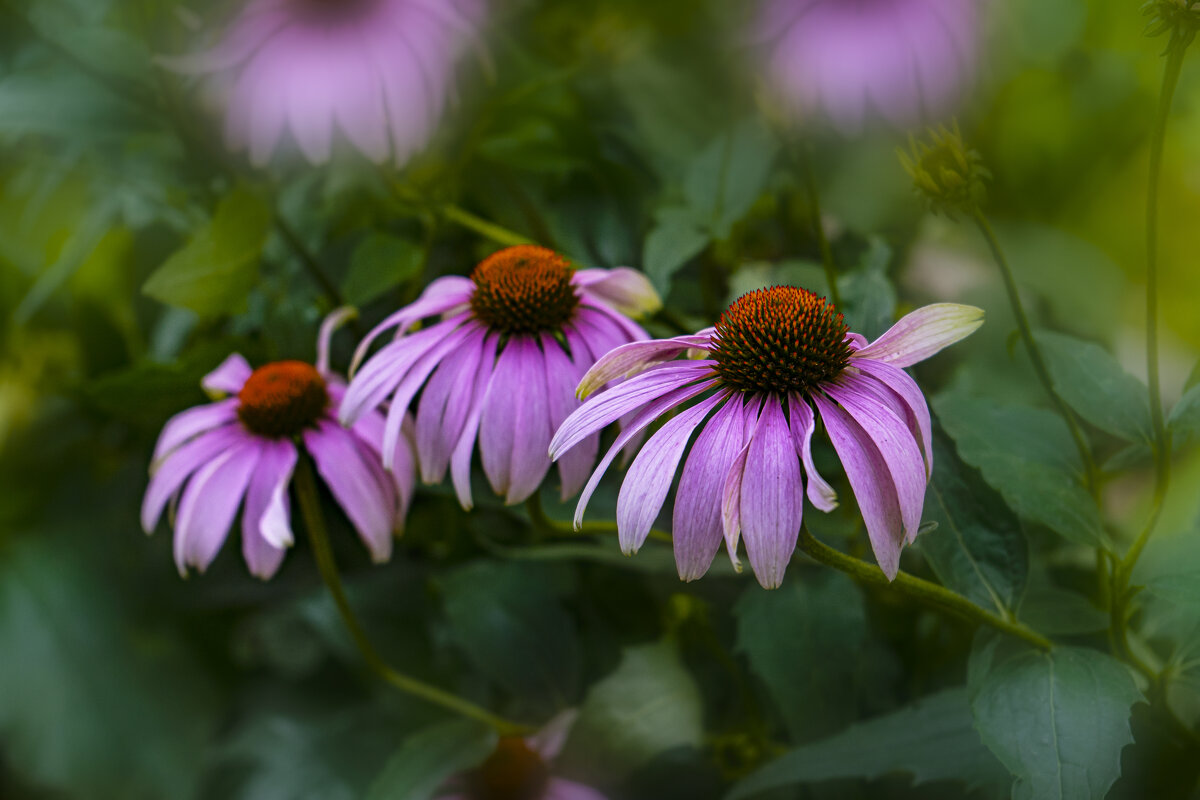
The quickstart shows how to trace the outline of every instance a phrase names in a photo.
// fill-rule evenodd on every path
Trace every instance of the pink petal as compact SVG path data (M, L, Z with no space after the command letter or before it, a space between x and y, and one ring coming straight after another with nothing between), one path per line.
M474 396L472 392L483 351L485 336L481 334L467 341L460 348L452 352L439 364L422 391L416 416L416 443L422 478L427 484L441 481L449 465L451 455L465 425Z
M629 268L591 269L577 271L572 278L572 283L611 308L627 316L636 317L654 313L662 307L662 301L653 286L644 274Z
M971 334L983 324L984 311L976 307L949 303L943 303L926 306L908 314L872 343L855 353L855 358L877 360L902 369L924 360Z
M215 558L228 533L259 459L263 442L255 440L245 440L213 459L195 473L183 493L176 522L174 549L176 563L181 575L186 574L187 566L194 566L201 572L205 571Z
M708 349L711 344L711 336L683 336L665 340L638 341L619 346L600 357L579 383L577 393L582 399L612 381L631 377L641 373L650 367L673 360L690 349Z
M243 554L251 573L262 580L267 580L275 574L281 564L287 548L293 542L288 495L287 491L297 459L297 451L293 443L286 439L262 443L259 463L250 478L242 518L242 532Z
M230 398L225 400L192 408L179 413L170 419L163 428L152 457L152 470L157 469L157 465L172 452L197 436L237 421L238 398Z
M394 486L374 457L367 454L352 433L327 420L321 420L316 429L306 430L303 435L304 442L316 465L319 473L354 526L376 562L380 563L390 558L397 503Z
M490 334L485 341L479 369L476 377L475 388L471 394L472 404L462 433L451 456L451 477L460 505L466 510L471 510L473 503L470 482L470 472L471 462L484 405L484 399L489 391L495 372L495 353L499 337Z
M757 578L764 588L773 589L780 585L797 543L802 517L803 484L796 449L779 399L773 396L766 400L756 429L749 443L740 494L740 522L749 560Z
M156 465L145 495L141 511L142 528L148 533L153 532L167 503L178 491L192 474L219 455L251 438L239 424L231 424L224 427L209 431L174 450Z
M555 338L544 333L540 339L544 356L548 395L547 396L551 431L556 430L580 404L573 393L580 374L577 363L570 358ZM558 461L558 468L562 481L561 496L564 501L578 493L587 480L598 453L599 445L599 435L593 435L563 455Z
M838 506L836 491L819 475L812 457L811 443L815 428L815 416L807 401L794 393L789 399L790 428L807 477L807 495L813 506L827 513L832 511Z
M485 397L479 436L481 461L492 488L510 505L524 500L537 488L550 466L548 450L551 435L544 359L536 341L527 336L512 336L499 357L494 378Z
M253 371L250 365L240 354L234 353L229 356L215 369L204 377L201 382L201 386L208 393L218 395L234 395L238 393Z
M419 298L411 304L390 315L372 329L356 349L349 374L354 377L375 339L387 330L395 328L395 338L399 339L414 324L420 320L441 315L459 309L469 303L474 285L469 279L457 276L448 276L433 280Z
M914 436L919 438L925 460L927 479L932 475L933 460L931 416L925 397L913 378L902 370L884 362L867 359L852 359L850 364L873 378L882 390L893 396L903 412L899 416L905 420Z

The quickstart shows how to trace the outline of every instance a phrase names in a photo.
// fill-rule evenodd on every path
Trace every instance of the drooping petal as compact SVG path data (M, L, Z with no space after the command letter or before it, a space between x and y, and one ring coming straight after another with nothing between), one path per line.
M238 393L253 371L250 365L240 354L234 353L229 356L215 369L204 377L201 382L202 389L211 395L233 395Z
M671 487L675 473L692 434L712 409L725 399L723 395L715 395L684 411L664 424L644 445L633 462L621 486L617 504L618 533L622 551L628 555L634 553L641 547L649 533Z
M317 358L315 366L319 373L328 380L330 375L330 354L331 340L334 333L345 324L358 317L358 310L351 306L343 306L328 314L323 320L318 333L317 344Z
M181 412L170 419L163 428L152 457L152 470L157 469L158 464L169 454L190 440L204 433L230 424L237 421L238 398L229 398L222 401L195 407Z
M850 364L875 379L883 391L893 395L903 412L900 416L905 420L913 434L921 444L925 460L927 479L932 475L933 461L932 438L932 425L928 405L921 390L913 378L902 370L890 364L869 359L851 359Z
M911 543L915 538L920 526L926 487L926 477L923 459L916 441L904 421L869 395L856 390L854 382L847 380L845 385L834 384L826 387L826 393L843 407L873 441L887 464L899 502L907 540Z
M608 800L605 796L595 789L579 783L556 777L551 777L548 782L540 800Z
M451 455L466 423L473 398L472 392L486 337L481 333L476 337L472 337L442 360L422 391L416 418L416 443L422 479L429 484L442 480L449 465Z
M366 411L377 408L391 394L423 356L443 343L447 335L457 327L454 322L447 321L402 338L387 345L374 355L352 380L338 411L339 419L343 425L351 425Z
M837 508L838 504L836 492L818 473L812 455L811 443L815 428L815 415L806 401L798 395L794 394L789 397L790 428L807 477L807 496L814 507L827 513Z
M904 540L903 522L895 487L886 462L871 438L845 411L819 393L813 393L813 399L845 470L862 514L877 562L889 580L893 580L898 572L901 547Z
M541 338L541 345L544 355L550 430L555 432L562 423L580 405L574 394L574 387L581 375L577 363L570 358L555 338L544 333ZM557 463L562 483L560 496L564 501L578 493L585 483L595 462L599 447L599 437L597 433L587 438L560 457Z
M740 523L750 563L760 584L767 589L777 588L781 583L797 543L802 517L803 486L799 459L780 401L773 396L765 401L757 427L750 439L740 493Z
M550 467L548 452L551 433L549 419L544 358L535 340L526 336L512 336L500 354L494 378L485 398L479 433L481 461L493 490L504 496L507 504L523 501L535 490Z
M584 293L581 297L579 307L576 313L576 318L583 317L590 317L594 320L606 320L613 325L620 331L619 344L631 341L645 340L650 338L643 328L629 317L606 304L596 300Z
M577 396L585 398L611 381L632 377L655 365L672 360L690 349L708 349L711 343L711 336L679 336L668 340L636 341L617 347L601 357L587 372L578 385Z
M760 398L752 397L747 400L742 407L744 444L737 454L724 480L721 495L721 507L722 525L727 551L732 564L739 573L742 569L740 560L736 554L742 531L741 520L741 493L752 437L759 423Z
M140 519L143 528L148 534L153 532L167 503L196 471L222 453L250 439L250 435L235 423L208 432L191 440L172 452L157 464L143 500Z
M579 714L578 709L567 709L557 714L536 733L526 739L527 745L544 760L548 762L558 757L566 743L568 737Z
M219 455L198 470L189 482L183 493L176 522L174 549L176 564L181 574L186 574L187 566L194 566L201 572L205 571L216 556L228 533L259 459L262 443L256 440L246 440Z
M577 530L581 527L584 513L591 497L607 469L626 445L663 414L669 410L716 386L716 381L708 381L694 385L687 385L672 389L656 399L636 414L625 426L596 468L582 492L578 501L574 518L574 525Z
M672 532L677 569L681 580L690 582L704 576L723 540L722 497L725 481L735 460L745 444L743 431L744 415L740 393L734 393L714 414L698 435L683 465L673 511Z
M262 443L259 463L250 478L242 518L242 538L243 554L251 574L266 581L276 573L293 538L290 522L290 511L287 491L297 459L297 450L291 441L283 439Z
M353 434L329 420L320 420L316 427L305 430L303 440L317 467L318 472L348 517L377 563L390 559L392 547L392 535L397 504L394 487L373 456L366 456Z
M977 307L950 303L941 303L923 307L912 312L902 318L880 337L855 353L855 358L877 360L902 369L924 360L971 334L983 324L984 312Z
M586 269L577 271L572 278L573 284L623 314L632 317L637 317L654 313L662 307L662 300L647 277L642 273L629 268L617 268L613 269Z
M461 506L466 510L471 510L473 503L470 481L470 468L483 409L483 403L495 373L495 354L498 343L498 337L490 334L485 341L479 368L475 378L475 386L471 394L472 404L461 434L452 454L450 467L452 482Z
M375 339L394 327L396 339L405 334L417 321L447 313L465 306L469 301L475 285L469 279L458 276L446 276L431 282L416 301L390 315L372 329L357 347L351 365L350 374L353 378Z
M586 402L568 417L555 435L550 446L551 457L555 459L569 448L627 414L674 389L708 377L712 373L711 362L689 362L663 365L652 371L635 376Z

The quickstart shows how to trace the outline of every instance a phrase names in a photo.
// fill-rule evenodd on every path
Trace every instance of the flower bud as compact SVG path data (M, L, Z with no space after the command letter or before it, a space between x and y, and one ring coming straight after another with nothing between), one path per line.
M1143 6L1143 13L1150 18L1145 32L1150 36L1156 36L1170 32L1172 44L1189 44L1200 28L1200 0L1151 0Z
M901 163L912 178L916 192L928 202L932 210L950 215L957 212L972 214L978 210L986 196L985 181L991 177L977 152L967 148L956 123L952 130L943 126L929 130L927 141L918 141L910 137L910 152L899 152Z

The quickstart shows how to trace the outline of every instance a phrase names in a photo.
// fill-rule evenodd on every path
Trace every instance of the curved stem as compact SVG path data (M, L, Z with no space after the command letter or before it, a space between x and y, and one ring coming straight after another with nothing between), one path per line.
M1047 651L1053 648L1052 641L1019 622L1001 617L971 602L961 595L931 582L901 572L890 582L879 567L845 554L816 539L806 527L802 527L798 545L800 550L818 562L842 572L863 583L890 588L973 623L985 625L1021 639L1038 648Z
M598 535L618 533L618 526L616 522L586 522L576 528L570 524L552 519L545 514L539 495L535 493L528 498L525 505L528 514L535 528L551 535L562 536ZM672 534L653 528L649 533L648 538L669 543L673 542Z
M344 623L368 667L386 682L406 693L465 717L487 724L502 735L514 735L527 732L529 727L505 719L453 694L404 674L389 666L371 643L363 627L351 608L344 590L325 528L313 472L307 458L302 455L297 464L294 478L300 507L312 545L317 566Z
M1060 415L1067 425L1084 467L1087 486L1095 498L1099 496L1099 484L1096 466L1087 440L1074 414L1055 389L1040 349L1033 335L1031 327L1020 298L1017 286L1010 267L992 227L982 211L976 207L971 215L986 241L1002 276L1012 311L1021 337L1037 377Z
M806 148L798 157L809 203L811 222L818 245L830 293L830 299L836 307L841 305L840 295L837 279L837 270L831 246L824 229L818 188L809 152Z
M475 232L488 239L500 245L509 246L536 244L533 240L502 227L469 212L454 204L448 204L441 207L441 213L446 219Z

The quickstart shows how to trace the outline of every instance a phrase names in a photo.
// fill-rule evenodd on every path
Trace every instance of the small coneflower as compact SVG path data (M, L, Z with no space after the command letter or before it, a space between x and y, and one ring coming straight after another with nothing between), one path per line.
M546 451L554 430L578 405L574 386L598 358L614 347L649 337L628 315L656 310L660 300L644 276L630 269L574 269L563 256L540 246L516 246L499 251L480 263L469 278L452 276L436 279L414 303L389 316L360 344L356 365L379 334L395 327L395 339L373 355L353 377L339 416L348 425L390 399L384 445L385 463L398 438L406 410L416 401L416 443L421 475L426 482L441 482L448 468L462 506L471 508L470 468L477 438L484 471L493 489L510 504L521 502L536 491L551 465ZM589 435L559 466L564 499L579 491L594 463L599 438ZM412 333L418 321L441 316L439 322Z
M572 710L561 713L537 733L529 737L502 737L487 760L477 768L452 780L453 792L438 800L605 800L605 796L591 787L555 776L552 770L553 761L561 751L578 713Z
M904 126L945 114L960 96L976 61L978 15L977 0L767 0L758 24L763 36L771 40L770 74L782 95L802 113L823 113L841 132L856 133L870 114L880 115L895 125Z
M473 39L483 11L483 0L251 0L213 48L197 55L164 61L178 71L201 75L233 74L227 101L227 136L232 146L248 148L253 163L266 164L286 129L311 163L327 162L338 127L356 148L374 161L402 163L427 143L452 91L453 66L465 40Z
M243 554L251 573L265 580L274 575L293 540L288 491L301 446L311 456L320 474L377 563L390 558L393 534L401 530L416 478L410 430L392 441L390 474L382 468L383 415L376 411L363 414L352 429L342 428L333 414L345 392L345 384L329 369L328 356L331 333L350 313L344 310L327 317L319 335L317 365L296 361L274 362L255 369L235 353L202 380L206 392L225 399L184 411L172 418L163 429L154 452L150 480L140 515L144 529L151 534L168 503L179 499L174 519L174 556L181 575L191 566L203 572L215 558L241 508Z
M745 294L725 311L716 327L694 335L622 346L600 359L579 384L582 397L618 378L628 378L585 402L559 429L551 445L551 457L561 457L590 435L619 417L635 414L586 485L575 514L578 526L590 497L620 448L661 416L677 411L643 446L629 468L618 497L617 518L621 547L629 554L642 546L667 496L692 435L699 430L682 470L673 511L673 539L679 575L689 581L703 576L724 538L734 563L741 538L759 582L770 589L779 585L799 538L804 492L814 507L827 512L836 507L835 491L817 472L810 449L817 421L822 421L856 496L878 564L890 580L897 575L901 546L914 540L920 525L926 484L932 465L930 414L921 390L904 369L970 334L983 323L980 308L940 303L910 313L872 343L849 331L841 313L823 298L798 287L773 287ZM676 361L686 350L699 357Z

